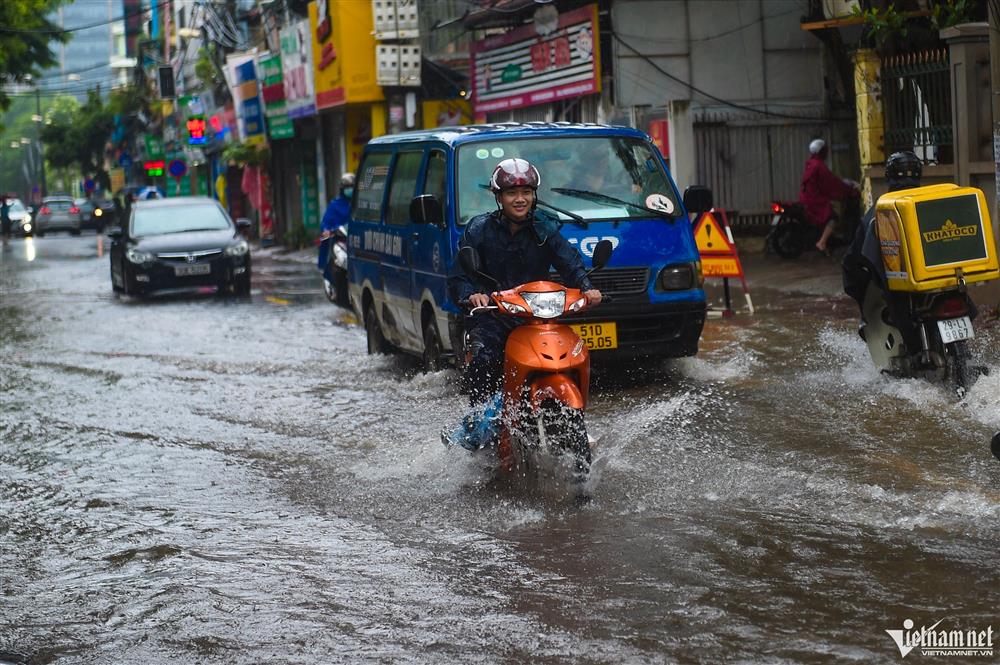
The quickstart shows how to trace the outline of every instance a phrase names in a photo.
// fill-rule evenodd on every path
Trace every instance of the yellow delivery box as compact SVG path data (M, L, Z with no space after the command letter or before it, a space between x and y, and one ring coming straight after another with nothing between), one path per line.
M981 189L945 184L903 190L886 194L878 199L876 209L877 231L889 289L895 291L919 292L956 287L960 278L970 283L1000 278L996 247L986 200Z

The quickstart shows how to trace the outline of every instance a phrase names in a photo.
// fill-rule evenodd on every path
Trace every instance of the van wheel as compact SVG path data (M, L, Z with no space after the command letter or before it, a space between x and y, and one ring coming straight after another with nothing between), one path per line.
M434 321L430 319L424 327L423 332L423 338L424 348L422 356L423 362L423 368L425 372L435 372L442 369L442 362L443 348Z
M364 321L367 337L367 351L369 355L384 354L388 353L388 346L382 332L373 306L369 306L365 311Z

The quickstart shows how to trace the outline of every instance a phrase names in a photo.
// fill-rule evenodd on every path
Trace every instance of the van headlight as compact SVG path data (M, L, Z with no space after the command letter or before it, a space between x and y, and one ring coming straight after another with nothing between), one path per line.
M533 316L541 318L555 318L563 314L565 307L566 294L565 291L555 291L553 292L524 292L520 294L530 308Z
M663 291L686 290L693 288L696 283L696 270L694 264L676 264L678 265L667 266L662 269L658 275L656 281L656 288Z
M228 256L235 257L246 255L249 250L249 245L245 240L241 240L236 243L226 248L224 253Z
M126 252L126 256L129 261L135 264L140 264L151 263L154 259L154 255L151 253L141 251L134 249L128 249Z

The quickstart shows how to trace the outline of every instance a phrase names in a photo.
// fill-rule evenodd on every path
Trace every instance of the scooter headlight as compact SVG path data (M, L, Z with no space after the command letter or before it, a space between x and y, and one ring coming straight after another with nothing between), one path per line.
M525 293L521 293L522 297L531 309L532 315L541 318L555 318L563 314L565 306L566 295L564 291L553 291L555 292Z

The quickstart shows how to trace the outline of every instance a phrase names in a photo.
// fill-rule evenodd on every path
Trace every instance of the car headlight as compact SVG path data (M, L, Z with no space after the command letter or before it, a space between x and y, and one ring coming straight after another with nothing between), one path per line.
M25 232L29 232L32 230L32 226L30 222L28 221L27 221L23 223L22 227Z
M695 283L695 272L691 264L680 264L678 265L668 266L662 269L657 278L656 285L661 290L686 290L694 287Z
M133 249L128 249L126 252L126 256L129 261L135 264L151 263L154 259L153 254Z
M556 291L552 292L535 292L521 293L522 297L529 306L533 315L540 318L554 318L563 314L565 306L566 295L564 291Z
M225 255L234 257L246 255L249 251L249 245L245 240L241 240L225 249Z
M97 207L94 211L94 216L99 217L103 215L103 210Z

